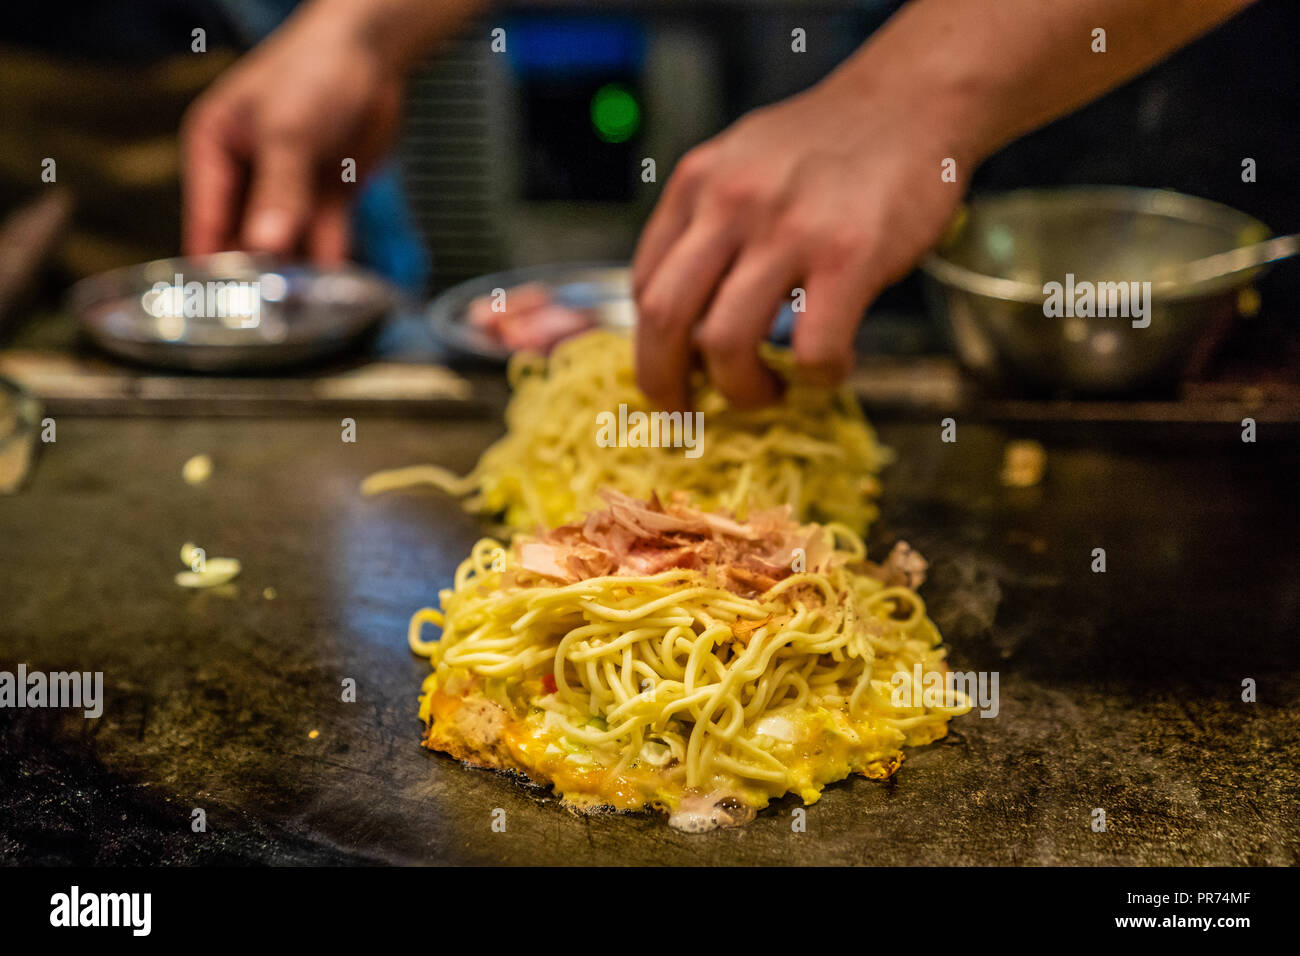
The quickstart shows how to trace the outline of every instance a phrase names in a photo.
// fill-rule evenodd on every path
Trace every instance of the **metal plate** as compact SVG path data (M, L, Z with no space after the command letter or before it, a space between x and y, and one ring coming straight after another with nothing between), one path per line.
M528 283L539 283L549 286L557 304L580 310L592 310L598 327L628 333L636 326L636 311L631 292L630 268L621 263L580 263L576 264L550 264L494 273L459 284L443 292L429 307L429 318L435 335L456 353L494 363L505 363L512 351L470 324L466 319L470 303L477 298L489 296L497 289L509 289ZM794 312L787 302L773 320L769 341L779 344L788 344L794 326Z
M248 371L296 365L334 355L356 344L397 303L397 290L376 275L353 265L328 270L236 252L226 252L204 257L165 259L103 273L78 282L69 293L69 306L92 341L112 354L144 364L195 371Z
M630 271L625 264L607 263L551 264L494 273L461 283L443 292L429 306L429 318L436 336L451 349L459 354L497 363L504 363L512 351L467 321L467 313L472 300L492 295L495 289L509 289L528 283L538 283L549 286L557 304L580 310L591 310L597 326L628 333L635 325L635 309L631 294Z

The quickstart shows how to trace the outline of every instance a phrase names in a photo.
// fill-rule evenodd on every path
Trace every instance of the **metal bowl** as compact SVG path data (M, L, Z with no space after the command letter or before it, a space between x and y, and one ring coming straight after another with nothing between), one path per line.
M1156 277L1165 268L1262 240L1270 234L1264 223L1224 205L1174 192L1120 187L1078 187L1048 190L1025 190L973 199L947 237L922 265L929 304L950 329L959 358L983 379L1037 390L1104 395L1169 384L1202 371L1239 314L1257 309L1258 299L1250 285L1261 269L1186 285L1161 284ZM1145 316L1138 316L1135 299L1125 317L1118 293L1104 297L1107 314L1086 315L1087 301L1063 295L1068 280L1084 296L1083 284L1127 283L1152 283ZM1049 301L1048 283L1058 283L1064 288ZM1075 314L1058 314L1059 310L1073 311L1070 300L1082 306Z
M79 281L69 293L69 306L92 341L110 353L149 365L205 372L268 369L310 362L341 352L355 345L398 301L396 290L378 276L354 266L325 269L239 252L224 252L208 256L166 259L110 271Z

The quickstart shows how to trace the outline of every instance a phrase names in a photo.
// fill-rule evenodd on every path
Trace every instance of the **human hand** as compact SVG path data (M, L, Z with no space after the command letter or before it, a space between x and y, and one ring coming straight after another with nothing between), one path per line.
M779 381L760 359L758 350L779 310L796 287L805 289L805 311L798 315L792 350L803 378L820 384L838 384L852 367L854 334L866 307L889 284L901 278L942 235L964 194L968 163L956 163L957 182L941 180L941 163L960 149L949 130L883 93L865 93L857 83L829 82L796 97L756 111L686 155L676 167L640 239L633 266L633 285L638 308L637 377L644 392L661 407L684 410L689 403L688 379L694 352L701 353L711 381L738 407L760 406L779 396Z
M1250 0L1147 0L1077 0L1048 4L1039 0L911 0L854 56L810 91L751 114L682 158L638 243L632 276L638 309L637 376L642 389L659 405L683 410L689 402L688 377L697 350L716 386L738 406L760 405L776 397L778 384L759 359L758 349L779 307L797 287L805 290L806 312L797 316L793 354L805 378L826 383L839 381L853 365L853 334L866 306L891 282L901 278L943 234L978 162L1006 143L1109 90L1249 5ZM1098 56L1092 46L1100 22L1109 25L1110 51ZM940 178L945 159L954 176Z
M311 3L232 67L192 104L182 125L184 247L187 254L198 255L239 247L286 256L302 254L327 265L347 257L349 242L348 214L357 184L343 181L341 164L346 157L356 160L358 184L391 146L398 124L405 77L355 23Z

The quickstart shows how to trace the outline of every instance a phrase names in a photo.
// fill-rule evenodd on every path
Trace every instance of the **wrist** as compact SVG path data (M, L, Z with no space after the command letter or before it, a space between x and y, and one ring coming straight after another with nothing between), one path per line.
M378 72L396 80L404 80L418 63L426 48L427 38L416 17L404 15L402 3L377 2L373 0L312 0L301 8L304 26L319 43L322 51L343 51L336 54L366 60Z
M946 69L932 69L922 61L898 62L869 47L826 78L818 88L841 101L841 107L852 116L856 112L875 126L887 121L903 139L909 139L919 151L957 161L958 177L968 182L975 168L1003 145L989 121L988 105L977 83L969 82Z
M922 151L955 160L961 181L968 181L975 168L1007 141L997 122L999 100L992 78L977 65L966 64L964 58L928 45L919 48L886 32L884 36L868 44L820 83L818 89L841 100L846 110L873 114L875 123L886 121L894 125Z
M306 6L312 14L329 21L348 35L354 46L359 46L390 75L403 79L415 69L433 46L456 32L475 14L488 5L488 0L312 0Z

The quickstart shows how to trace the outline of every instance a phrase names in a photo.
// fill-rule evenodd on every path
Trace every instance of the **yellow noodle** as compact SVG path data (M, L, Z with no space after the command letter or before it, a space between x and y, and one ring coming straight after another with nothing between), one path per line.
M704 415L700 456L688 458L683 447L605 447L596 442L599 414L653 410L635 384L630 340L609 331L594 331L560 344L549 359L520 353L510 363L510 381L516 390L506 411L507 434L485 452L471 473L461 478L437 466L416 466L378 473L363 481L362 492L369 495L425 484L464 498L469 511L500 516L507 528L529 532L572 522L601 505L596 491L607 486L644 500L666 489L690 491L694 505L707 509L722 508L744 515L745 509L791 504L796 519L838 521L862 535L877 515L878 473L890 459L848 390L829 390L792 381L782 404L751 412L729 408L719 393L704 385L696 393L696 408ZM793 366L788 353L770 350L767 360L790 380Z
M420 609L411 620L410 647L431 660L433 671L421 695L421 716L430 722L434 692L456 693L476 681L508 679L493 692L513 721L542 720L560 745L605 769L624 774L646 766L647 741L664 748L682 771L676 786L644 793L645 803L671 809L685 794L726 792L755 808L792 789L811 803L825 783L854 771L884 774L871 768L900 760L902 746L941 738L949 718L968 711L971 703L955 691L938 705L895 706L890 681L901 672L911 682L914 668L947 674L940 638L915 591L888 586L856 569L866 549L852 530L840 525L825 530L834 552L815 569L789 576L761 595L750 599L714 586L698 571L679 569L648 576L608 576L564 585L512 568L502 546L490 538L479 541L457 571L455 588L441 592L441 609ZM842 767L808 764L763 729L774 716L820 729L849 748ZM727 621L766 621L740 641ZM420 635L425 623L442 627L440 640L424 641ZM546 674L555 680L553 694L539 688Z

